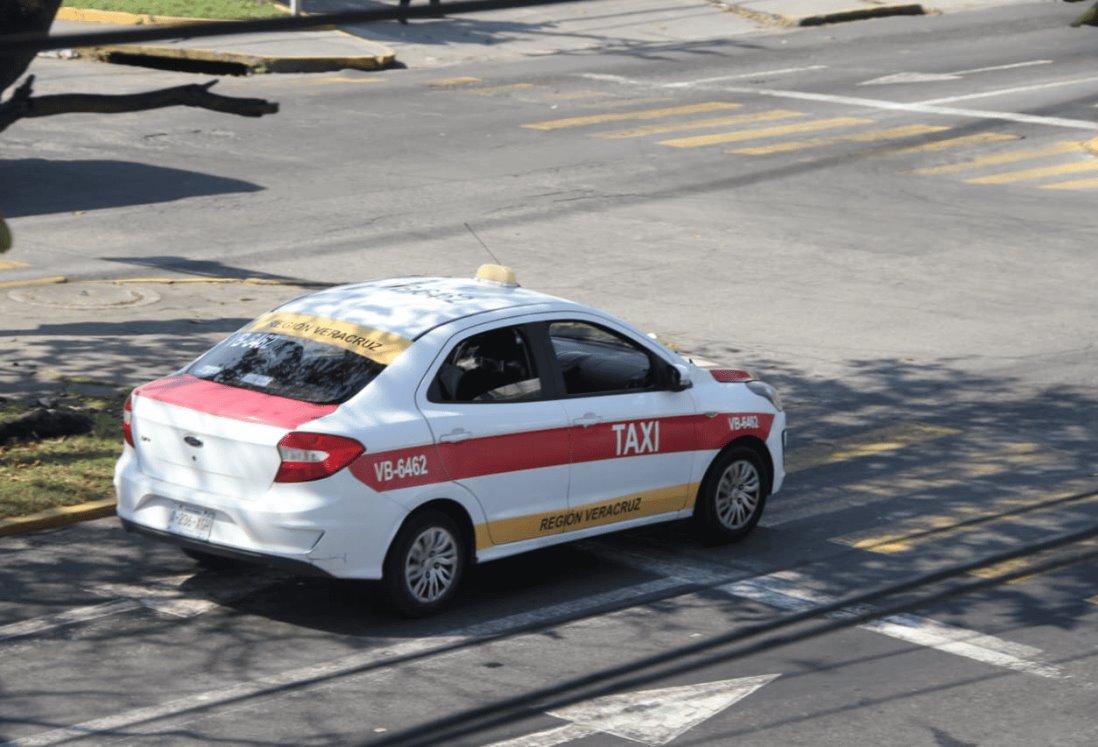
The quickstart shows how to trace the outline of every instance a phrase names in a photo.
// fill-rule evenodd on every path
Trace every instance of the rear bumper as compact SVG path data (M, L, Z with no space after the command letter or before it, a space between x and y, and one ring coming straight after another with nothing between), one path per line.
M334 576L311 562L251 551L232 548L186 538L166 531L154 529L120 517L121 524L126 531L155 538L176 546L247 563L283 570L296 575L330 577Z
M306 574L358 579L381 579L385 554L395 532L406 516L408 510L363 485L345 470L329 478L308 483L274 484L255 498L244 498L156 479L142 472L131 449L127 449L116 467L114 483L118 498L117 515L127 530L198 551ZM171 518L173 509L184 507L213 514L212 526L207 537L194 537L172 531Z

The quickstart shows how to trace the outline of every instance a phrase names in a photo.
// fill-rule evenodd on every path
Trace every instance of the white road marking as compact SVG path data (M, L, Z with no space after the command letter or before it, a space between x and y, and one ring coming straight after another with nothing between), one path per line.
M600 732L654 747L668 744L686 732L718 714L770 683L781 675L771 674L697 684L610 695L547 712L552 716L573 722L570 726L560 727L521 737L493 743L486 747L553 747Z
M1061 679L1066 676L1061 668L1043 661L1044 653L1039 649L911 614L891 616L859 625L863 629L999 667L1052 679ZM836 598L808 590L805 577L790 570L724 583L721 575L688 560L669 560L649 553L629 552L616 558L645 571L715 587L719 591L731 596L753 600L779 609L803 611L834 602ZM855 609L830 615L836 619L856 614Z
M903 72L884 76L859 83L860 86L869 85L880 85L904 83L934 82L960 79L965 75L1040 65L1051 64L1053 60L1034 60L1032 61L1015 63L942 73L931 73Z
M607 605L669 591L682 585L681 580L665 578L519 614L458 629L450 635L407 641L387 647L345 656L319 664L291 670L255 680L179 698L148 707L135 709L36 734L2 743L0 747L36 747L56 744L72 739L91 736L125 728L129 737L147 730L133 727L149 722L157 721L195 709L209 707L287 687L306 685L311 682L352 673L356 669L412 654L422 654L440 650L481 637L501 634L560 617L571 617ZM147 731L155 731L157 727L151 724Z
M974 119L987 119L1094 131L1098 131L1098 122L1083 120L987 110L978 110L947 107L934 105L948 100L907 103L868 98L778 89L711 85L709 87L723 92L811 101L893 111L900 111ZM682 81L675 83L653 83L615 75L582 74L583 76L631 86L657 89L703 87L698 81ZM1053 85L1081 84L1087 82L1098 81L1098 77L1061 82ZM997 95L1008 91L990 93L985 95Z
M774 70L713 77L678 83L667 84L666 88L688 88L694 86L733 80L775 76L826 69L827 65L812 65L801 67L787 68Z
M919 103L916 105L932 105L1012 94L1038 90L1043 90L1067 86L1098 83L1098 75L1084 78L1080 78L1029 85L955 96L928 100Z
M134 600L123 599L110 601L99 604L82 606L58 613L0 626L0 641L39 634L56 628L90 621L139 609L142 604Z

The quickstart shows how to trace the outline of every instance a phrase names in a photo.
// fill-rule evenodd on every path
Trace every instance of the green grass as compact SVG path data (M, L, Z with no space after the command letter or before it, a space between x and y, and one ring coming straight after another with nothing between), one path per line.
M277 7L269 0L66 0L62 3L66 7L175 17L213 19L252 19L284 16L285 12Z
M121 394L109 398L68 395L58 398L61 406L79 409L93 418L94 429L86 435L49 439L36 442L11 442L0 446L0 518L23 516L50 508L69 506L113 497L112 477L114 465L122 451L121 412L126 395ZM25 412L30 408L25 403L0 403L0 419L9 419Z

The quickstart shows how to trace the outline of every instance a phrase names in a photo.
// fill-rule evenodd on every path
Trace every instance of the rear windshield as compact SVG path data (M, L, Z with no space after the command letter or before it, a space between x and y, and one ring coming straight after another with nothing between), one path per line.
M385 369L384 365L354 352L333 345L275 333L241 331L221 342L188 367L185 372L205 380L316 404L337 404L345 401L361 390Z

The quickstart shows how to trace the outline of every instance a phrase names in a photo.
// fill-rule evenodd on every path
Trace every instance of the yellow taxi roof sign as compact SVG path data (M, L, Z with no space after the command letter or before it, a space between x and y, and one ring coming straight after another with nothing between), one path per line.
M503 286L518 287L519 285L514 271L509 267L496 264L483 264L478 268L475 278L480 281L495 283Z

